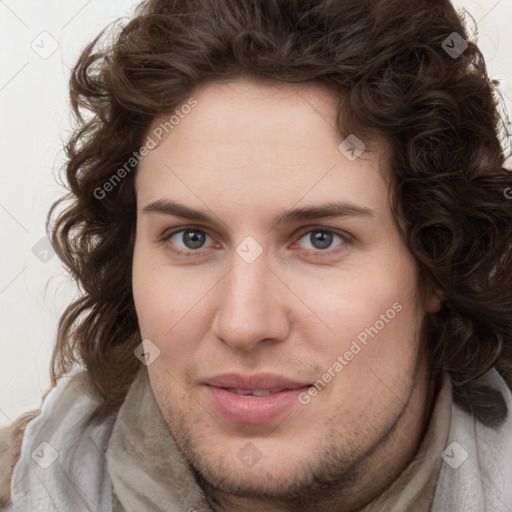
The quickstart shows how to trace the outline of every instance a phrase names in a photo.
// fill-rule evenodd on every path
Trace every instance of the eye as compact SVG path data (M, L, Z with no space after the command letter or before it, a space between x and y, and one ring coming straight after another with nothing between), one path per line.
M327 252L327 253L336 252L347 240L347 236L328 229L319 228L310 230L302 234L297 244L301 246L300 242L303 240L310 245L302 246L306 251ZM335 244L338 239L339 243Z
M200 229L189 227L172 232L167 234L162 237L162 241L169 241L174 248L172 249L181 254L189 252L199 252L198 249L202 249L207 239L210 239L206 232Z

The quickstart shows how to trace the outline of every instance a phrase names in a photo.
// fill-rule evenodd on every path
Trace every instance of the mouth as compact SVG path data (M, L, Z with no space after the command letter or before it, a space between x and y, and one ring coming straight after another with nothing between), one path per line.
M253 390L237 389L231 388L227 390L238 395L248 397L256 397L267 396L271 394L275 394L286 390L284 389L257 389Z
M275 374L261 374L250 376L245 376L238 374L224 374L212 378L205 381L203 386L210 404L217 414L232 423L252 425L264 424L276 419L292 409L297 404L300 393L307 391L311 384L307 384L291 380Z

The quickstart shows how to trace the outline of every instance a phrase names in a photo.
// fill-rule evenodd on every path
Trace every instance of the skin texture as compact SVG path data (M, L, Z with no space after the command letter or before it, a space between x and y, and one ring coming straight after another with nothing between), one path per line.
M193 93L199 103L140 164L136 181L138 213L133 266L133 290L141 333L160 349L160 355L148 368L152 389L172 434L193 468L216 510L233 511L253 510L357 511L390 485L413 457L423 436L431 405L426 356L418 338L425 311L437 311L440 301L433 293L423 304L420 298L417 265L400 238L389 207L389 172L384 142L351 162L337 148L342 140L335 130L336 97L318 85L263 84L244 78L228 83L206 84ZM238 425L223 418L212 405L202 383L206 378L228 372L247 374L270 372L313 385L343 355L361 332L375 324L396 302L403 307L306 405L297 402L292 409L275 420L259 425ZM305 219L289 225L275 225L274 217L292 208L320 205L332 201L348 201L375 211L373 216ZM194 222L178 217L142 210L156 200L172 200L212 215L215 224ZM181 232L162 242L163 235L191 226L207 233L199 250L186 245ZM235 251L249 235L264 249L261 255L250 264ZM338 231L326 249L313 243L311 229ZM251 442L262 457L250 468L236 454Z

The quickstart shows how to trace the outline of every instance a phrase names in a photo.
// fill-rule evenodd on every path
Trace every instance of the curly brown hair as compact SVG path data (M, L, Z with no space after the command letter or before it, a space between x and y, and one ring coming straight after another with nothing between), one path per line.
M432 376L448 370L454 385L454 399L487 425L500 425L508 412L502 395L479 384L476 379L495 366L510 383L512 371L512 202L503 194L512 181L511 172L504 167L497 83L488 77L483 56L474 42L469 41L462 15L458 15L448 0L312 0L149 0L139 5L132 19L109 26L82 51L70 78L70 96L77 127L66 146L68 194L55 203L48 214L47 228L56 251L83 294L67 308L60 319L51 368L52 385L77 363L87 369L92 390L112 412L120 405L141 363L132 353L141 340L131 288L131 269L136 219L135 168L100 198L99 190L142 144L153 121L176 110L203 84L249 76L256 79L294 83L313 82L327 87L339 97L337 130L343 138L352 132L369 141L377 137L389 143L393 183L393 211L399 230L419 265L423 290L435 288L443 291L442 309L425 317L421 338L428 346ZM447 47L463 42L459 54L447 51Z

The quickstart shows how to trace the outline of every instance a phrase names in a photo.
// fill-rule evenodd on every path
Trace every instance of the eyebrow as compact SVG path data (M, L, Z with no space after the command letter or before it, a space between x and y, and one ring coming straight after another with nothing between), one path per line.
M278 215L274 220L274 225L285 225L322 218L376 217L376 212L372 209L349 202L338 202L334 201L319 205L307 207L290 209ZM145 206L142 211L145 213L156 213L184 218L192 221L213 224L215 224L214 216L202 211L194 209L174 201L162 199L159 199Z

